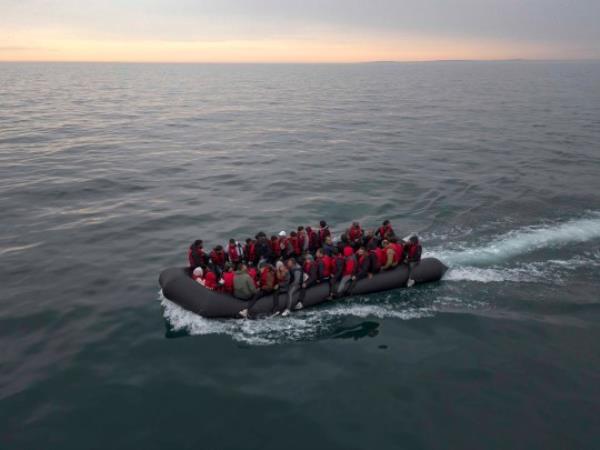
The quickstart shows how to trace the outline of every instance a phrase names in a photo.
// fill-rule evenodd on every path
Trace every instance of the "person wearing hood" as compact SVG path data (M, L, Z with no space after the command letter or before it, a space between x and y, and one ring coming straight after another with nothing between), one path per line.
M303 282L303 272L301 267L296 261L293 257L287 260L287 268L289 272L290 279L288 287L286 308L284 310L281 315L285 316L289 315L292 308L296 309L300 309L303 307L302 303L296 303L296 305L293 305L293 298L296 293L300 290Z
M348 229L346 234L351 245L356 249L362 245L363 235L364 233L358 221L354 221L349 229Z
M320 227L318 231L318 244L321 248L324 245L326 237L331 236L331 233L327 224L325 220L321 220L320 223Z
M268 240L264 232L259 232L256 236L256 242L255 246L256 256L259 265L263 263L269 262L272 258L272 254L271 245L270 241Z
M188 257L189 267L192 269L199 267L205 266L208 262L208 256L203 248L203 240L195 240L191 245L188 251Z
M333 255L333 251L335 246L333 243L331 236L327 236L324 243L323 243L322 247L324 254L331 256Z
M235 276L233 280L233 295L237 298L243 300L251 300L257 292L257 289L251 277L248 272L246 264L241 264L239 270L235 272Z
M381 226L376 230L375 234L377 237L378 235L381 240L389 240L395 234L391 224L389 220L384 220Z

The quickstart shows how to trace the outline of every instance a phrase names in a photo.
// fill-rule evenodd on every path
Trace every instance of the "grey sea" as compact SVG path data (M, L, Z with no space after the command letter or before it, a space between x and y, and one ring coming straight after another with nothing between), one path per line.
M0 64L0 449L50 449L600 449L600 62L491 62L383 63L336 65ZM196 238L210 245L316 223L325 218L338 234L354 219L369 228L389 218L399 234L420 233L426 254L440 258L451 268L439 283L340 301L279 318L255 320L207 320L183 310L163 297L156 279L163 268L187 264L187 247Z

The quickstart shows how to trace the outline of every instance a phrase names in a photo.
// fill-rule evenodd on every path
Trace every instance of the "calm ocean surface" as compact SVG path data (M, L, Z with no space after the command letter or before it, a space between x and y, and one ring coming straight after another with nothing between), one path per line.
M441 63L412 64L288 65L0 64L0 271L0 448L5 449L499 449L600 449L600 63ZM400 234L419 231L427 253L438 257L452 268L441 283L346 300L282 318L253 321L205 321L162 298L156 278L164 267L185 264L188 244L197 237L215 245L225 240L316 223L323 217L339 232L353 219L372 226L389 217Z

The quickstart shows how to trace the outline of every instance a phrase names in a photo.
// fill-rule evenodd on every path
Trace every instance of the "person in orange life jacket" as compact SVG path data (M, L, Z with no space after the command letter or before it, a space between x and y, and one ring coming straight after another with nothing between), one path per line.
M375 234L376 236L380 236L378 237L383 240L384 239L388 240L395 234L393 229L389 220L384 220L382 224L377 230Z
M338 246L333 247L331 260L330 261L330 278L329 282L330 286L330 291L328 299L333 299L336 295L336 286L340 281L342 277L344 269L345 263L345 259L342 253L340 252Z
M331 257L333 255L334 245L331 236L326 236L325 241L322 246L323 253Z
M309 226L306 227L306 231L308 246L308 250L311 254L312 253L316 252L319 247L318 236L316 232Z
M385 240L382 242L382 246L384 249L386 257L386 263L380 268L383 270L389 270L395 268L398 264L398 257L394 248L389 241Z
M208 262L208 256L203 248L203 240L195 240L190 246L188 251L188 255L189 267L192 269L206 265Z
M255 243L256 259L258 260L258 264L264 263L270 261L272 258L271 242L267 238L264 232L259 232L256 236L256 245Z
M300 254L302 254L307 251L308 251L308 240L306 232L303 226L298 226L297 229L297 234L299 245L300 250Z
M358 266L356 257L351 246L346 246L344 249L344 265L342 275L337 291L337 295L345 295L347 291L348 287L350 287L352 281L356 279L356 274Z
M273 294L273 304L271 314L278 314L278 292L277 294L278 286L276 273L272 265L264 263L259 270L259 290L249 302L246 308L238 313L245 318L252 318L251 309L259 299L267 295Z
M358 222L354 221L349 229L348 229L346 234L351 245L356 249L362 245L363 235L363 231Z
M302 250L301 252L300 244L297 233L294 231L290 232L289 243L291 245L292 249L292 253L290 256L298 257L302 255Z
M292 256L294 251L286 232L285 231L281 231L278 236L279 236L280 254L281 258L285 260Z
M376 239L374 239L368 244L367 248L369 260L369 272L371 276L377 273L381 270L380 258L378 252L377 252L380 248L377 244Z
M304 306L300 303L296 303L296 305L293 305L294 301L293 296L300 290L303 279L303 272L301 268L293 257L287 260L287 266L290 276L290 281L288 287L286 308L284 310L281 315L285 316L289 315L291 309L294 307L294 309L300 309Z
M406 249L407 257L407 262L409 266L409 277L407 283L407 287L411 287L415 284L415 280L411 277L414 267L418 265L421 259L422 247L419 240L417 236L411 236L407 245L407 251Z
M326 221L322 220L320 222L320 227L318 231L318 246L322 247L324 245L326 237L331 236L331 233L327 224Z
M236 265L240 263L242 259L243 251L240 244L238 243L232 237L229 242L226 248L227 250L227 256L232 265Z
M224 268L221 279L219 283L223 292L229 294L233 295L234 289L234 282L235 274L231 265L232 264L227 263Z
M257 261L256 260L256 241L251 238L247 238L243 249L244 260L248 263L252 262L254 265Z

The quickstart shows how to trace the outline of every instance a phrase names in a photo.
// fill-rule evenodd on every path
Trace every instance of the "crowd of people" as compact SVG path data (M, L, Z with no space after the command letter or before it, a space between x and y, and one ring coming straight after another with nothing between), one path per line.
M243 317L251 317L254 304L262 297L272 294L273 300L272 315L280 314L279 299L282 295L286 299L282 315L286 316L294 309L301 309L307 289L319 283L327 283L329 287L329 298L332 299L350 294L357 280L368 278L381 271L391 270L402 264L407 264L411 270L420 260L422 248L417 236L412 236L405 241L395 233L389 220L385 220L378 229L366 231L355 221L335 243L326 221L321 220L318 228L299 226L289 233L283 231L269 238L264 232L259 232L254 238L247 238L243 244L231 238L225 246L217 245L209 251L205 250L202 239L194 241L189 248L188 257L192 278L208 289L230 294L239 299L248 301L247 307L239 313ZM409 275L408 286L415 284ZM298 292L298 298L294 305L294 296Z

